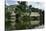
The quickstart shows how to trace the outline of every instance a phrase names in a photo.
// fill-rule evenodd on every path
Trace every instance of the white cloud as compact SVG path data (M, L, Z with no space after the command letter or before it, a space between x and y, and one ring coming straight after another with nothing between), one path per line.
M45 0L16 0L19 1L28 1L39 2L46 2Z
M29 1L27 1L28 2L27 4L30 5L31 4L32 6L36 8L44 9L44 2L43 1L39 1L39 0L29 0ZM13 4L19 4L17 3L18 0L11 0L11 1L15 1L15 3L13 3ZM6 2L6 5L10 5L9 3ZM12 4L11 5L12 5Z
M7 6L11 5L18 4L17 1L18 0L6 0L6 5L9 5Z
M7 3L5 4L9 6L9 4Z
M28 1L28 5L31 5L36 8L43 9L44 9L44 3L42 2L38 2Z
M12 1L18 1L16 0L10 0ZM9 0L5 0L8 1L9 1Z

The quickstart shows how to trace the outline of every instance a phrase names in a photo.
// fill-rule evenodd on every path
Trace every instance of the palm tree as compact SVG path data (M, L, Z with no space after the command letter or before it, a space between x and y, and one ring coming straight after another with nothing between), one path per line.
M23 28L26 28L26 26L28 24L24 25L26 22L25 22L25 19L27 21L27 18L28 18L27 16L24 17L23 15L23 20L20 21L18 20L19 18L21 19L22 18L21 16L21 14L23 14L25 13L28 12L28 13L30 12L28 6L27 6L25 1L24 2L18 2L19 3L19 5L17 5L15 9L16 11L15 12L16 12L16 25L18 26L16 27L18 29L17 27L19 27L20 30L22 28L23 29ZM21 21L23 21L24 24L21 23ZM19 25L20 22L20 25ZM21 18L20 17L21 17ZM29 20L29 19L28 20ZM18 25L17 24L18 24Z
M19 18L19 15L26 12L26 5L27 7L26 2L19 2L18 1L19 5L17 5L15 9L16 9L16 14L17 12L16 16L17 14L16 18L18 16ZM18 20L18 19L17 18L17 20Z

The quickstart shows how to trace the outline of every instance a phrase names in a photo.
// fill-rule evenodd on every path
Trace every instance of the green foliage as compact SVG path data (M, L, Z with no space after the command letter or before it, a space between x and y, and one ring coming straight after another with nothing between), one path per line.
M42 11L37 8L32 7L31 5L29 6L26 5L26 2L17 2L20 4L15 6L14 4L12 7L12 5L7 8L5 8L5 19L7 19L9 19L7 21L5 20L6 22L5 21L6 26L10 27L11 26L10 22L11 24L10 18L11 20L11 11L14 10L16 11L14 11L16 15L15 18L16 16L16 21L15 22L16 24L15 25L16 29L23 29L30 28L34 28L36 26L32 26L30 21L32 21L33 19L33 21L37 20L37 17L33 17L31 18L30 16L32 11L33 12L39 12L40 13ZM24 13L29 13L28 17L27 14ZM9 8L9 9L8 10L8 8ZM16 9L13 9L14 8ZM22 15L24 16L21 16Z
M10 28L11 24L11 19L10 21L11 17L11 13L8 9L8 5L5 9L5 28L8 29Z
M26 6L27 8L26 2L20 2L22 3L18 3L20 4L16 6L16 11L17 11L21 13L22 12L26 12Z

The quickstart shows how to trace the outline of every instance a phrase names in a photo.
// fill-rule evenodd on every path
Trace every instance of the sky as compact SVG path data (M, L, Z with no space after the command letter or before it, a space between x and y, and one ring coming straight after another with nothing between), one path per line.
M44 9L44 3L39 1L27 1L29 6L30 5L31 5L36 8L43 9ZM17 1L18 0L6 0L6 5L9 5L7 6L11 5L18 4Z
M6 5L11 5L16 4L16 0L6 0Z

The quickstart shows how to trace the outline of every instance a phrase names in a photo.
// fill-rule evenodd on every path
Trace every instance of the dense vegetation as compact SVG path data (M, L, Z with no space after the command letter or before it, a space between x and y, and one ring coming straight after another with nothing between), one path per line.
M27 29L25 28L29 29L33 28L37 25L32 26L30 23L32 22L30 22L32 19L30 16L31 12L38 12L40 15L40 22L41 20L40 25L44 24L43 21L44 21L43 17L44 19L43 13L44 15L44 11L41 10L43 9L40 9L32 7L32 5L27 6L26 3L27 2L19 2L18 0L19 5L16 5L6 6L5 11L5 24L7 28L10 28L11 26L10 22L11 24L11 19L10 21L11 17L11 11L12 13L13 9L15 13L17 15L15 16L16 18L15 24L16 22L15 26L16 28L14 29ZM34 19L32 20L37 20L37 18L35 17L32 17L36 19ZM27 14L24 13L29 13L28 17ZM16 9L14 10L13 8L14 8ZM24 16L21 16L22 15Z

